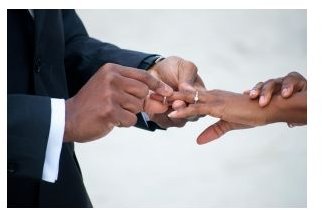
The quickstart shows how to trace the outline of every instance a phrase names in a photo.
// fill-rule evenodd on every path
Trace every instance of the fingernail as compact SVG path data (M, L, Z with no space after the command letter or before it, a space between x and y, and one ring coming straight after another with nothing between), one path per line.
M175 116L177 113L177 111L174 111L170 113L169 112L168 117L171 118L175 117Z
M288 88L284 88L282 91L282 95L286 95L288 91Z
M260 96L259 102L260 104L264 104L265 102L265 96Z
M251 90L250 92L250 96L255 96L256 94L256 90Z

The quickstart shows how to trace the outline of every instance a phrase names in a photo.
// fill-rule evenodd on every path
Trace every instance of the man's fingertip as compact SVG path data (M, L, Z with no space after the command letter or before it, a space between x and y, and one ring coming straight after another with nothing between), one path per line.
M164 87L165 91L170 95L167 96L171 96L173 93L173 89L169 86L165 84L165 89Z
M169 119L170 118L175 118L177 114L177 111L174 111L168 114Z
M164 86L158 88L156 91L158 93L163 96L167 96L168 97L172 95L173 94L173 90L170 86L166 85L162 85Z

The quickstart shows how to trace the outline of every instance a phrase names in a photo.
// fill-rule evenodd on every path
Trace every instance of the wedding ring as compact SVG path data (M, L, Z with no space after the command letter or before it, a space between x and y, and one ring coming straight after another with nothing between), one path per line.
M196 104L199 100L198 94L199 94L197 90L196 93L194 97L194 104Z

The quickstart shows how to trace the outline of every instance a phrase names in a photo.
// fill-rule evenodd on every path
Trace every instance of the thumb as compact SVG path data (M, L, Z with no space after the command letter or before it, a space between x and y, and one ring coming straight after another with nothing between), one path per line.
M198 136L197 141L197 142L199 145L208 143L209 142L215 140L219 138L226 133L232 130L232 127L231 127L229 122L222 120L220 120L214 124L210 126L206 129Z
M198 136L197 141L198 144L205 144L211 141L215 140L219 138L228 132L234 130L242 129L251 128L252 126L242 124L234 123L223 120L220 120L214 124L210 126L206 129Z

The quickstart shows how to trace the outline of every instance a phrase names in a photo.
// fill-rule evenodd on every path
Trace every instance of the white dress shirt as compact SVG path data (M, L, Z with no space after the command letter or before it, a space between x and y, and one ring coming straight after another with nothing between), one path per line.
M53 183L57 180L59 171L59 163L62 146L64 133L65 123L65 100L61 99L51 98L51 118L49 134L44 163L42 176L42 180ZM148 115L144 112L141 112L146 125L148 128L148 123L149 119Z
M52 183L56 181L58 177L59 167L59 163L62 145L63 141L65 122L65 100L61 99L51 98L51 116L50 127L47 145L46 149L45 158L43 169L42 178L43 180L48 182L52 182Z

